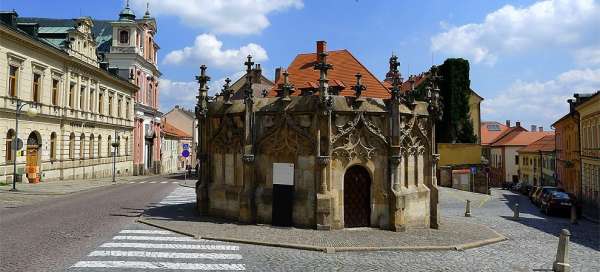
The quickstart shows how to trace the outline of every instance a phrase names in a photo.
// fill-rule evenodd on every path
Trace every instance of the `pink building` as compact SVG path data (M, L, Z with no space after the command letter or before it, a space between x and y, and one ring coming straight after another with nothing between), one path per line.
M155 19L151 17L148 9L142 18L138 20L128 4L119 15L119 20L110 22L112 30L112 39L105 42L105 58L110 68L117 69L120 76L127 78L140 88L135 96L135 103L134 107L135 117L133 160L134 168L133 175L157 174L161 172L160 153L161 149L160 145L161 131L160 126L162 113L158 111L159 103L158 99L159 95L158 89L160 73L157 66L157 52L159 47L155 41L155 36L157 32L157 27Z

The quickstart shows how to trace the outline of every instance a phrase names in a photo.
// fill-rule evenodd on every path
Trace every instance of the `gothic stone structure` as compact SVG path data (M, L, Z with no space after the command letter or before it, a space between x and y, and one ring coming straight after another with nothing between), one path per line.
M318 93L290 96L294 89L287 79L286 71L283 86L277 97L256 98L252 94L252 74L247 72L245 100L231 100L231 88L225 84L222 93L215 98L208 98L206 67L202 65L199 79L200 87L196 112L198 120L200 175L196 188L198 210L201 214L224 217L246 223L263 223L322 229L368 226L399 231L415 227L438 228L437 204L438 200L437 182L434 173L436 159L433 121L439 114L436 87L430 85L427 101L415 101L399 90L400 82L396 57L390 58L390 68L397 73L397 79L391 89L391 98L365 98L361 94L368 86L362 85L360 73L356 75L355 96L351 97L331 94L328 87L327 71L333 67L327 61L327 52L322 52L314 69L319 70ZM276 190L274 168L274 163L293 163L293 185L291 190ZM249 55L246 70L251 71L253 63Z

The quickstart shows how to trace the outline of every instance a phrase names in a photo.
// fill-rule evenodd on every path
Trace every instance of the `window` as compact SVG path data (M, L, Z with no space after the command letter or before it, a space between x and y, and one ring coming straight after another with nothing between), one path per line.
M152 83L148 83L148 86L146 94L146 103L147 105L151 105L152 87Z
M119 40L121 44L128 44L129 42L129 35L128 31L124 30L121 30L119 36Z
M500 131L500 126L497 124L491 124L487 125L488 132L489 131Z
M92 135L94 134L90 135L89 148L89 152L88 156L89 158L93 158L94 156L94 135Z
M52 82L52 105L58 105L59 86L59 80L55 79L53 79Z
M55 132L52 132L50 138L50 160L56 160L56 139L57 137Z
M82 134L80 136L80 148L79 157L80 159L84 159L85 143L85 136L86 135Z
M35 102L39 103L40 101L40 96L41 80L41 75L37 73L34 73L33 75L32 90L32 100Z
M14 136L14 131L15 130L11 129L7 132L6 139L6 146L5 151L6 149L5 157L7 162L9 162L13 160L13 156L12 143L14 139L15 135Z
M104 112L104 102L103 93L99 93L98 104L99 104L98 108L98 112L101 114L105 113Z
M111 156L111 137L109 134L107 144L107 156Z
M79 108L80 110L84 110L84 104L85 92L85 88L87 87L82 86L80 90L79 104Z
M73 133L70 134L69 143L69 157L70 159L74 159L75 140L75 134Z
M112 116L113 112L113 95L109 95L108 100L108 115L111 116Z
M9 92L9 96L14 97L18 96L17 95L18 74L18 68L19 67L10 65L9 68L9 83L8 81L9 89L8 87Z
M98 153L98 157L102 157L101 148L102 150L102 139L100 134L98 137L98 148L97 146Z
M126 118L129 119L130 117L130 105L129 98L126 102L126 108L125 106L126 114Z
M515 164L518 165L519 163L519 157L517 154L515 157Z
M121 109L122 100L120 97L117 102L117 115L119 118L122 117L122 107Z
M129 155L129 141L128 137L125 137L125 154L126 156Z
M88 111L92 112L94 111L93 106L95 105L94 100L94 91L92 88L90 91L88 107Z
M70 84L69 93L69 103L68 103L70 108L74 108L74 90L75 84L73 83Z

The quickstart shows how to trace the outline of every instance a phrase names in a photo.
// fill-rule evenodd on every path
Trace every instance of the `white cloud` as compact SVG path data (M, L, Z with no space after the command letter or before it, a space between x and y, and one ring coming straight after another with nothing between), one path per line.
M593 92L600 89L600 69L582 69L578 70L571 70L558 75L555 79L543 82L524 82L519 80L515 82L505 91L495 97L484 100L482 106L483 119L501 121L505 119L527 121L533 124L544 125L548 126L568 112L569 107L566 101L572 97L574 93L586 93Z
M164 59L164 64L179 64L188 62L201 63L218 68L230 69L234 69L242 67L247 55L252 55L255 62L267 61L268 57L266 50L257 44L251 43L236 49L223 49L223 43L211 34L202 34L196 37L196 38L193 46L169 52Z
M586 47L588 48L583 48L576 51L575 53L575 57L578 64L583 65L600 65L600 47Z
M198 91L198 83L192 81L188 82L174 81L167 79L160 79L159 83L160 103L160 107L162 111L167 111L176 105L180 105L189 108L193 109L196 103L195 99Z
M147 2L150 2L150 10L153 15L170 15L178 17L185 24L194 27L199 27L207 29L213 33L236 34L254 34L258 33L270 25L267 15L274 12L286 10L292 8L300 9L304 6L302 0L134 0L133 3L139 10L144 10Z
M451 27L444 32L431 37L431 50L445 53L450 55L469 58L476 63L485 63L491 65L495 63L500 55L519 52L529 49L553 46L575 45L588 39L597 39L597 28L600 23L600 8L594 0L549 0L537 2L528 7L522 8L507 5L487 15L484 22Z

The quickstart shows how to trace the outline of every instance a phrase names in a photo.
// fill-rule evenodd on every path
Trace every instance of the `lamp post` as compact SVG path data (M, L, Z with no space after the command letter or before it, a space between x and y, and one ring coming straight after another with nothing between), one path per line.
M116 158L117 148L119 147L120 143L120 142L118 138L117 129L115 129L114 132L114 139L113 143L111 143L112 148L113 146L113 167L112 182L115 183L116 183Z
M18 99L16 100L15 123L15 132L14 139L11 145L12 152L13 156L13 186L10 191L17 192L16 185L17 176L16 169L17 160L16 156L17 154L18 140L19 140L18 136L18 132L19 116L22 110L25 105L31 105L31 102L23 101ZM27 115L31 117L37 115L37 110L31 106L27 112Z

